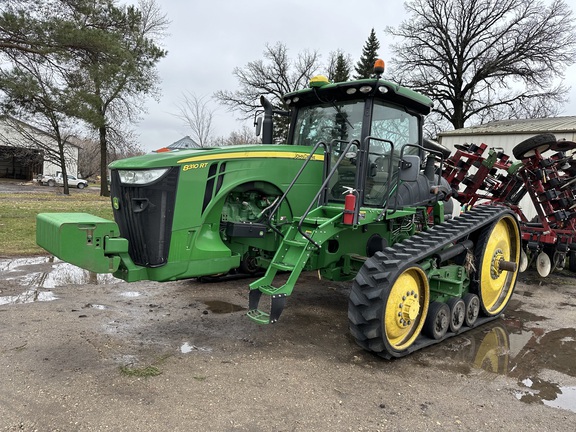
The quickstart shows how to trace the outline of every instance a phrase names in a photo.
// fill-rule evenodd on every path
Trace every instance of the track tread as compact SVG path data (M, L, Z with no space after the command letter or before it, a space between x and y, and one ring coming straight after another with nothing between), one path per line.
M352 286L349 302L349 317L350 331L360 346L385 358L402 357L426 346L438 343L447 338L466 331L499 317L497 316L478 318L472 327L463 326L457 333L449 332L439 340L428 339L423 334L406 350L399 352L390 352L385 345L381 320L382 312L385 307L384 301L380 296L383 286L391 286L399 273L442 250L446 246L470 235L491 224L505 214L514 214L506 207L494 204L476 207L460 216L434 226L392 246L387 247L368 259L357 275Z

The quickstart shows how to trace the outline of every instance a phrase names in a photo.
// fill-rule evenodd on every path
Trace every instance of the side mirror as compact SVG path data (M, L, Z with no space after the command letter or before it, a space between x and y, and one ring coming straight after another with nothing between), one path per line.
M256 136L260 136L261 131L262 127L262 121L263 121L262 117L257 117L255 123L254 123L256 130L255 128L255 132Z
M417 155L404 155L402 160L400 161L399 172L399 177L400 181L407 182L413 182L417 180L420 169L420 157Z

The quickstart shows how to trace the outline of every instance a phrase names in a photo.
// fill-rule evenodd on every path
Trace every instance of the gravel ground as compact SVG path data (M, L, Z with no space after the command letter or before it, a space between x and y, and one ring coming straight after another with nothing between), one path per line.
M47 259L37 258L30 261L4 260L0 272L0 431L201 431L417 431L442 430L498 431L502 430L543 431L576 430L576 280L571 274L554 276L542 281L533 273L523 275L504 318L398 360L386 361L361 350L349 336L347 325L348 284L317 280L316 274L303 275L278 325L258 327L244 316L247 303L247 279L204 284L194 280L166 283L139 282L130 284L95 278L59 267Z

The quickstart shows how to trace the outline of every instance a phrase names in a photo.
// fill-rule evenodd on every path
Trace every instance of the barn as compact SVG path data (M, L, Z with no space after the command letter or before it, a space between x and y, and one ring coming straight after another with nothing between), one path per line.
M490 122L482 125L459 129L440 133L438 137L439 142L453 151L458 144L485 144L490 148L501 149L513 159L513 148L521 142L538 134L551 133L559 140L576 141L576 116L557 117L536 119L505 120ZM521 201L520 205L524 213L529 219L537 215L529 196L525 196Z

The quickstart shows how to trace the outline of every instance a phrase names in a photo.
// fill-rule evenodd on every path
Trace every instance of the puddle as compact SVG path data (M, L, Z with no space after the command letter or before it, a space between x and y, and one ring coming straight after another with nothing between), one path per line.
M140 292L132 291L128 291L120 293L121 296L131 298L140 297L142 294Z
M571 411L576 413L576 387L560 386L540 380L533 381L530 379L522 380L522 384L527 387L528 390L516 392L515 395L518 400L528 403L542 403L550 407L559 408Z
M36 290L28 290L18 295L12 296L0 296L0 305L15 304L22 304L36 302L43 302L57 300L57 299L51 291L40 291Z
M187 354L195 351L200 352L211 352L213 348L205 347L201 347L194 345L192 345L187 342L186 342L180 346L180 352L184 354Z
M238 305L222 301L216 300L212 300L210 301L206 301L202 302L207 306L207 309L213 313L218 314L224 314L242 311L248 310L246 308Z
M108 307L104 305L98 304L93 304L89 303L82 307L82 308L86 309L89 308L99 310L104 310L108 309Z
M526 389L517 392L516 397L521 401L528 403L537 403L576 412L576 387L559 385L558 381L568 377L576 378L576 329L570 328L547 331L523 317L523 311L514 311L507 317L468 332L449 340L445 343L429 349L428 354L436 358L449 358L455 361L443 366L461 373L469 373L471 368L482 369L492 373L504 375L516 379L520 388Z
M29 258L7 259L0 259L0 269L1 279L13 281L19 285L25 287L31 287L52 288L72 284L112 284L122 281L109 274L97 274L80 268L52 257L27 257Z

